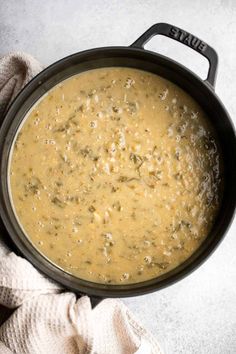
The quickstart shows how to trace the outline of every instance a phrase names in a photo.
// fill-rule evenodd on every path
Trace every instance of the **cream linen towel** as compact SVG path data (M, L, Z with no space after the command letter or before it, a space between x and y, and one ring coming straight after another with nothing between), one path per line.
M105 299L92 310L89 298L85 296L79 299L73 293L68 292L56 283L48 279L34 268L28 261L16 255L0 239L0 304L13 311L6 313L0 305L2 319L11 313L8 319L0 326L0 354L14 353L21 354L71 354L75 353L82 354L162 354L159 346L154 337L143 328L128 309L121 301L113 299ZM32 56L22 53L14 53L0 59L0 121L9 104L23 86L43 68Z

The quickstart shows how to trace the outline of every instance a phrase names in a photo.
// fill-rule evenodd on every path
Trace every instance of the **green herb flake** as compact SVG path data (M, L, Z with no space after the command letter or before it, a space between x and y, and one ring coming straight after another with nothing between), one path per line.
M96 209L92 204L88 209L92 214L94 211L95 213Z
M63 201L56 196L52 198L51 201L51 202L60 208L64 208L66 205Z

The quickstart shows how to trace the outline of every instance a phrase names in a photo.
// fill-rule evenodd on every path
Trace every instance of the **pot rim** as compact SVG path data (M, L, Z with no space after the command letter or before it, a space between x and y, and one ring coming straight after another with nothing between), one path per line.
M109 285L90 282L71 275L52 263L35 248L24 234L24 241L15 231L15 227L13 224L16 220L12 220L9 214L9 202L6 191L4 187L5 177L1 178L0 199L0 215L11 239L23 255L38 269L48 276L74 291L100 297L126 297L146 294L163 288L174 283L188 275L202 264L213 252L223 239L229 227L232 222L236 203L236 195L234 192L234 204L231 208L231 214L229 217L228 223L224 225L222 234L214 239L210 239L206 238L194 254L183 263L169 272L148 281L133 284L121 285ZM62 66L66 63L74 60L85 58L91 54L100 54L119 53L122 51L127 58L133 54L141 55L142 59L153 59L155 64L158 61L166 66L171 70L173 66L178 70L190 75L192 81L202 86L221 107L230 127L234 134L234 145L236 145L234 127L230 118L223 104L216 94L213 88L209 83L204 81L194 73L181 64L163 55L140 48L120 46L94 48L72 54L53 63L42 71L29 82L17 96L9 107L4 119L0 132L0 164L2 175L5 167L3 162L6 151L6 146L12 138L9 141L9 131L14 123L13 117L17 106L20 107L23 101L34 92L42 83L47 81L51 76L55 76L55 73L48 76L56 68L55 72L62 71ZM24 244L27 238L29 245ZM23 115L20 121L24 119ZM6 157L8 162L9 156Z

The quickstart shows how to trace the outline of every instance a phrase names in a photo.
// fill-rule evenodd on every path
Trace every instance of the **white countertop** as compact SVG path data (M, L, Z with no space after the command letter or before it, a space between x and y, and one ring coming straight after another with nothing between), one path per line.
M129 45L154 23L167 22L183 28L201 38L215 48L218 53L220 61L216 88L216 92L223 101L236 125L236 0L181 0L177 1L171 0L122 0L76 0L0 0L0 54L15 50L25 51L33 55L46 66L56 60L75 52L94 47L116 45ZM236 220L235 220L222 244L204 265L185 279L174 285L158 292L140 297L124 299L124 301L152 332L158 339L166 354L236 354ZM207 75L207 62L197 54L182 45L170 40L156 37L146 47L173 57L192 69L203 77Z

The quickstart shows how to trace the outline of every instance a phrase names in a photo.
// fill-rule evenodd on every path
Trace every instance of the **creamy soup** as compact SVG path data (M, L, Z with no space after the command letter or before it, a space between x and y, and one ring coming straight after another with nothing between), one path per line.
M222 184L222 164L214 132L200 106L184 91L169 81L151 73L129 68L102 68L76 75L62 82L49 91L30 111L19 130L12 152L9 183L15 212L24 231L36 248L51 261L68 272L81 278L101 283L119 284L140 282L166 273L186 260L199 247L210 231L219 207Z

